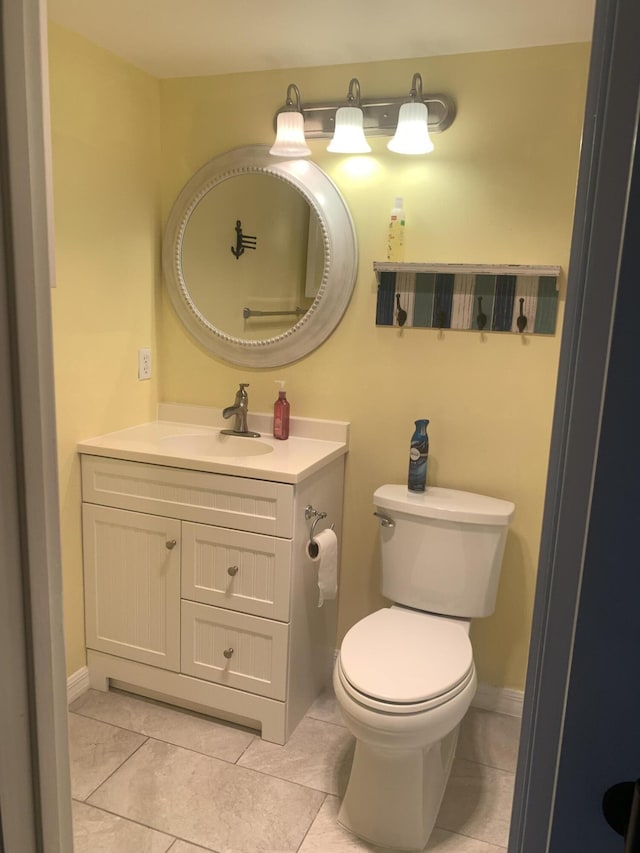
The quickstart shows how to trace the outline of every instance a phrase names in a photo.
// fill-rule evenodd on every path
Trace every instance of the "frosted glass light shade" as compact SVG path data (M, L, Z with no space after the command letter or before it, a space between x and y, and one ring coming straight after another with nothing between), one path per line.
M280 112L277 117L277 130L276 139L269 153L276 156L295 158L309 156L312 150L307 146L304 134L304 119L302 113L292 110Z
M433 151L434 147L429 135L427 120L428 120L428 111L426 105L422 102L407 102L400 107L397 129L394 136L387 145L388 149L397 153L406 154L424 154Z
M363 126L363 111L358 107L347 106L339 108L336 113L334 135L327 148L329 152L350 154L367 153L372 150L365 138Z

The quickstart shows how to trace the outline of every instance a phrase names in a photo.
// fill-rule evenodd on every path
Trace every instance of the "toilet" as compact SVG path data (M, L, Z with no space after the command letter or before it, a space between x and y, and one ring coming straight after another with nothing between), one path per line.
M357 836L377 845L402 850L423 850L432 832L453 761L459 726L476 692L477 680L469 634L470 620L493 613L508 527L515 505L507 501L451 489L431 487L424 493L408 492L406 485L384 485L374 492L375 515L380 519L382 592L393 604L364 618L346 633L333 672L334 692L345 722L357 741L347 787L337 821Z

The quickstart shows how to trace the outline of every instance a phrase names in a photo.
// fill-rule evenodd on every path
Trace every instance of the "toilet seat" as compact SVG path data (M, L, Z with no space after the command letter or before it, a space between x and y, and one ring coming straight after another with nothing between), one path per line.
M390 607L377 611L359 622L348 632L343 641L338 662L338 673L345 690L359 703L371 708L389 713L414 713L443 704L457 695L468 685L475 672L471 645L465 626L441 617L397 607Z

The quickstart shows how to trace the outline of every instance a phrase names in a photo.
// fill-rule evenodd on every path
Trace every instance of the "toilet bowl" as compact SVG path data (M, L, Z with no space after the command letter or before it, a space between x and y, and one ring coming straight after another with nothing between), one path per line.
M333 678L336 699L348 728L357 739L353 762L337 821L352 832L374 844L400 850L421 850L426 846L437 816L455 752L459 726L475 694L477 679L469 636L470 619L493 613L507 531L515 506L510 502L472 493L434 487L421 494L408 492L405 485L384 485L374 492L375 514L380 520L382 575L381 593L395 603L364 618L347 632L335 664Z
M468 622L394 606L380 610L359 622L345 637L335 665L333 678L335 694L346 724L356 738L356 748L347 789L341 805L338 821L353 833L374 843L398 849L421 850L426 845L438 812L455 750L458 728L474 696L477 682L468 634Z

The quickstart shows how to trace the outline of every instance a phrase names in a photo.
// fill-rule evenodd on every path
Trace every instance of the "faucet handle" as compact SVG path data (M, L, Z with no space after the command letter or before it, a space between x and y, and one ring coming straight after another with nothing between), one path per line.
M245 414L244 416L246 420L246 411L248 407L248 394L245 389L249 387L249 383L239 383L239 387L235 396L234 406L239 409L241 409ZM241 425L238 421L236 429L243 432L246 431L246 422Z

